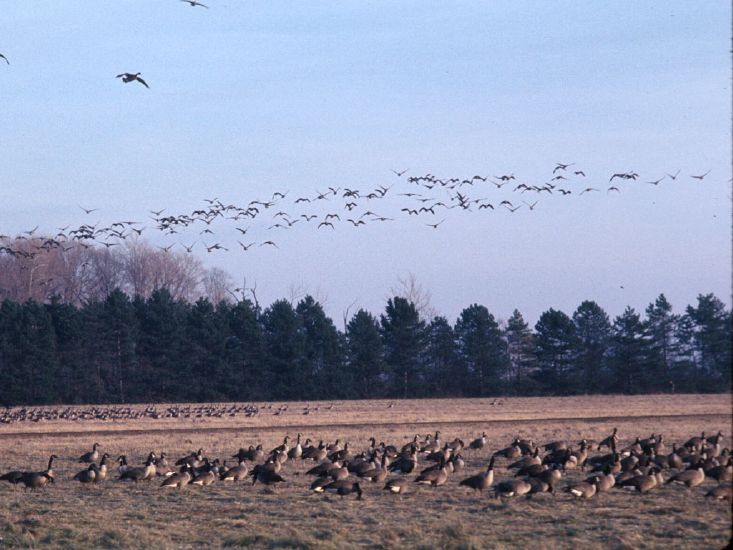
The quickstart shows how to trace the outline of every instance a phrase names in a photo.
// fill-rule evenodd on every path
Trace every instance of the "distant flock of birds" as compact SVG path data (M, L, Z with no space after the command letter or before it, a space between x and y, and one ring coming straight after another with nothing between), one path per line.
M293 407L287 403L277 406L272 403L259 405L251 403L243 404L222 403L220 404L183 405L170 405L164 408L150 406L138 408L129 406L101 406L50 408L37 407L33 408L21 407L0 409L0 424L13 424L27 422L37 423L51 421L124 421L148 419L205 419L228 418L249 418L264 414L279 416L287 413L308 415L335 410L336 405L332 403L306 404L302 406Z
M223 202L218 198L205 199L206 205L187 213L163 215L165 210L152 211L155 229L166 235L180 235L184 229L197 225L202 226L194 242L180 241L159 247L166 252L177 246L189 253L196 247L209 253L233 249L243 252L256 248L279 248L276 237L254 237L249 233L253 226L241 227L240 221L252 221L272 212L262 226L268 233L291 229L297 224L310 224L321 230L334 230L340 223L356 228L374 223L395 221L396 216L411 217L432 216L425 226L436 229L447 220L439 216L450 210L505 210L511 214L522 208L532 211L538 206L539 198L529 201L503 197L499 200L483 196L487 190L501 190L506 186L516 194L530 193L538 197L545 193L549 196L582 195L601 191L604 186L606 193L621 193L620 182L635 181L641 177L634 171L612 173L606 185L586 185L586 171L571 162L558 162L542 183L519 182L514 173L495 175L474 175L469 178L439 178L431 174L405 177L409 169L392 170L396 177L404 179L414 187L401 193L392 193L405 202L398 207L398 213L386 215L372 211L377 201L385 198L393 187L380 185L371 190L362 190L351 187L328 187L326 191L317 191L314 195L297 197L290 206L309 207L304 211L285 208L287 191L277 191L265 200L256 199L240 205ZM105 226L100 223L84 224L72 229L70 225L56 228L54 236L38 233L38 226L16 236L0 235L0 253L22 258L30 258L56 248L70 250L76 246L112 248L127 238L141 235L146 228L140 221L120 220ZM237 233L235 242L217 237L210 224L218 219L231 220ZM141 72L123 72L115 76L125 84L135 82L150 89ZM645 182L657 187L663 180L676 181L682 171L678 170ZM193 7L209 8L197 0L179 0ZM709 174L708 170L688 177L701 181ZM315 204L329 204L325 212L314 211ZM79 206L88 216L99 209ZM469 194L468 189L476 190L479 196ZM0 58L10 65L6 56L0 53ZM485 184L479 192L479 184Z
M101 444L95 442L91 450L78 457L78 462L89 465L73 476L73 480L83 484L100 484L115 476L117 480L133 482L160 480L160 487L182 489L188 485L201 486L249 480L265 485L288 484L286 470L296 461L311 461L316 464L304 473L314 477L309 489L316 493L334 493L342 497L353 494L361 500L366 483L378 484L388 493L400 495L410 492L413 486L422 485L438 488L445 485L448 480L463 473L465 468L464 453L483 455L489 462L483 470L459 480L458 485L480 494L489 491L497 498L508 498L563 491L578 499L590 499L617 487L645 494L667 484L683 485L690 491L707 480L717 482L704 495L710 499L732 501L733 460L729 448L722 448L723 433L707 437L703 433L669 449L661 434L642 439L638 437L627 447L619 447L618 430L614 429L612 434L598 442L586 438L578 442L559 441L537 444L531 440L516 438L506 447L490 453L485 432L467 445L459 438L443 442L440 431L422 438L418 435L401 447L370 439L367 448L355 450L348 442L314 443L308 438L302 444L300 432L294 444L287 435L282 444L268 451L261 444L240 449L230 457L237 460L234 467L218 458L210 459L201 448L170 463L165 453L150 452L142 466L132 466L125 455L118 456L116 467L108 453L100 453ZM1 475L0 479L35 491L57 481L52 462L59 457L52 454L44 471L14 470ZM563 482L566 472L578 469L589 470L590 476L582 482ZM502 459L507 478L495 480L495 466ZM600 454L605 447L609 452Z
M332 187L290 200L288 191L277 191L265 199L254 199L244 204L225 203L217 197L206 199L201 207L179 214L165 214L165 209L150 211L155 230L166 236L174 236L180 240L158 248L167 252L177 246L189 253L199 246L208 253L235 249L243 252L262 247L279 248L275 235L299 224L312 226L321 231L335 230L338 225L346 224L354 229L375 223L392 222L399 217L432 217L425 225L435 230L447 220L439 214L456 209L463 212L505 210L511 214L524 207L533 212L539 204L539 197L530 202L513 198L490 198L488 191L500 191L505 187L516 195L529 194L555 196L581 195L601 191L598 187L581 184L586 176L584 170L568 170L574 163L556 163L551 176L540 184L518 183L513 173L494 176L475 175L469 178L439 178L430 174L404 178L407 170L391 171L410 188L393 190L394 186L381 185L366 190L349 187ZM29 258L53 249L71 250L77 246L112 248L128 238L140 236L148 227L139 221L121 220L109 224L85 223L74 228L70 225L56 228L52 236L39 231L39 225L14 236L0 234L0 254ZM610 176L606 194L622 192L619 182L635 181L640 178L638 172L616 172ZM218 238L212 224L217 221L233 225L231 233L236 232L233 245L226 239ZM400 201L394 213L377 212L377 203L390 195ZM656 186L666 179L676 181L681 174L678 170L647 182ZM125 81L142 80L139 74L124 73L117 75ZM100 209L80 206L85 215L90 215ZM181 239L192 231L198 234L190 243ZM689 178L702 181L711 170ZM252 237L252 233L266 231L266 236ZM255 220L260 224L254 229Z

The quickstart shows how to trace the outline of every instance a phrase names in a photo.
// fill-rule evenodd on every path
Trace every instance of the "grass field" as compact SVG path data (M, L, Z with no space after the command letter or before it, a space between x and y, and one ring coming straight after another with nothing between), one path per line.
M616 489L587 501L577 501L562 492L501 502L489 495L477 496L457 482L485 468L490 453L509 444L516 435L544 442L559 439L604 438L617 426L622 446L653 433L663 433L669 448L703 431L711 435L722 429L725 446L731 447L731 395L720 395L690 395L440 400L368 401L322 403L317 413L302 415L306 403L290 403L287 412L276 416L266 409L253 418L148 419L133 422L83 421L24 422L0 427L0 472L17 469L42 471L51 452L57 454L56 483L34 493L6 483L0 484L0 547L198 548L207 547L323 548L376 547L515 548L519 547L562 548L725 547L731 536L731 512L728 503L708 500L702 495L717 482L709 481L691 490L669 484L643 495ZM364 482L364 499L314 494L308 490L312 478L302 474L314 464L310 461L286 462L282 474L288 481L274 488L242 482L166 491L159 488L160 480L130 484L112 480L88 487L70 479L84 467L75 460L97 440L113 458L126 453L131 463L140 464L151 450L177 457L203 446L208 457L229 458L238 448L260 443L268 450L299 431L316 441L348 440L356 450L368 447L368 437L400 446L420 434L441 430L444 442L459 437L468 442L485 430L489 437L488 447L477 453L463 452L467 470L453 475L444 486L435 489L418 487L401 498L382 491L382 486ZM497 460L497 481L513 475L504 468L509 461ZM566 480L580 480L588 474L571 470Z

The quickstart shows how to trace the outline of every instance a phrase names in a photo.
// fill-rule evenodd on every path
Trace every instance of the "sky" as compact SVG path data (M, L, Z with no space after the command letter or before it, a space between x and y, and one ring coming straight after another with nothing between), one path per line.
M728 1L568 2L512 1L482 2L367 1L313 2L203 0L210 10L175 0L60 1L0 1L0 49L11 65L0 63L0 234L15 234L39 224L42 232L66 225L132 219L148 222L147 238L157 245L195 242L205 265L226 270L238 282L256 283L261 304L304 291L316 296L336 321L349 306L380 313L398 280L411 274L431 293L433 310L453 321L466 306L477 302L503 320L517 307L531 324L550 307L570 313L585 299L595 300L614 317L629 305L641 311L662 292L679 312L699 294L713 292L731 307L731 5ZM354 228L341 223L336 230L303 224L275 234L279 249L258 246L245 253L239 250L234 223L218 222L216 239L231 251L206 253L207 235L166 236L155 230L148 211L191 212L212 196L237 205L287 192L287 201L333 188L371 189L394 186L383 206L395 221ZM432 217L399 216L410 176L432 174L441 178L515 174L517 181L540 185L551 178L556 162L570 163L588 175L569 197L511 194L488 183L471 187L472 197L539 202L533 210L454 210ZM639 180L621 183L622 193L605 191L614 172L638 172ZM150 89L114 78L121 72L141 72ZM250 223L263 241L271 216ZM601 191L578 195L587 184ZM78 205L100 210L87 216ZM703 181L689 178L710 171ZM645 183L666 176L658 186ZM409 170L400 179L391 171Z

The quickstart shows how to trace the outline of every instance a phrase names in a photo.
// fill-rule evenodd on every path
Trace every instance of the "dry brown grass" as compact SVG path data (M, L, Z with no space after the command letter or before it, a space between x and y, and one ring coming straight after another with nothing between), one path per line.
M503 502L475 495L457 484L465 475L457 474L439 489L420 488L396 499L366 481L363 501L309 493L310 478L302 474L312 463L286 463L283 474L289 482L273 489L247 483L223 484L166 493L154 482L131 485L111 480L99 486L82 486L70 479L81 467L74 460L97 440L112 455L125 454L138 464L150 450L165 450L172 458L202 446L209 457L228 457L240 447L261 442L269 449L279 443L284 435L302 431L304 436L331 441L338 437L365 448L369 435L393 444L404 444L415 434L441 430L444 438L460 437L467 441L486 429L490 448L475 454L467 453L467 475L484 468L489 454L518 435L539 441L604 437L617 425L623 442L661 432L670 444L706 432L723 431L730 447L731 395L628 396L557 398L510 398L491 406L493 399L396 401L391 409L386 401L337 402L332 410L302 416L302 404L291 404L288 413L276 417L269 412L250 419L144 420L133 423L83 422L22 423L0 428L0 472L12 469L42 469L51 451L62 457L55 469L59 482L34 494L4 483L0 487L0 546L16 547L189 548L203 547L325 548L372 547L513 548L531 545L547 548L723 547L731 537L731 515L729 505L702 497L713 481L690 491L669 485L643 496L616 490L586 502L576 502L564 493ZM508 476L500 460L497 478ZM584 475L575 471L567 477L574 481Z

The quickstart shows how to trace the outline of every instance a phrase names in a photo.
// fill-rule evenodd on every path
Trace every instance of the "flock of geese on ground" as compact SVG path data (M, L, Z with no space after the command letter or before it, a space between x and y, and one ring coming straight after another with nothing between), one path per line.
M485 432L467 445L459 438L443 442L440 431L422 438L418 434L408 443L399 447L370 439L367 449L356 450L347 442L317 443L307 439L302 443L300 432L293 446L287 435L281 445L267 451L260 445L240 449L230 457L236 460L236 465L230 467L229 460L211 459L200 449L170 463L165 453L150 452L142 466L132 466L125 455L118 456L116 468L109 453L100 453L100 443L94 443L92 449L78 458L78 463L90 464L72 478L83 484L99 484L115 476L117 480L133 482L161 480L160 487L182 489L189 485L200 486L249 480L266 485L287 484L289 467L292 475L299 475L292 463L299 461L311 461L316 464L304 473L315 478L309 489L316 493L335 493L342 497L353 494L360 500L364 492L362 484L373 483L392 494L403 495L419 485L441 488L452 476L461 478L458 485L476 493L491 491L496 498L508 498L563 491L578 499L589 499L616 488L627 489L646 494L666 484L684 485L689 491L708 480L718 482L704 494L715 500L732 501L733 459L728 448L722 448L723 433L707 437L703 433L669 449L661 434L642 439L638 437L628 446L620 448L617 428L611 435L599 442L584 438L575 445L567 441L554 441L539 445L531 440L516 438L505 448L490 453ZM11 471L0 476L0 480L35 490L45 487L57 479L52 467L56 454L50 456L46 471ZM466 477L464 453L482 455L489 463L481 471ZM579 469L590 473L585 481L562 481L567 472ZM507 478L495 480L495 466L501 459Z
M407 182L407 188L380 185L366 190L353 187L328 187L323 191L317 190L313 194L291 198L287 190L277 191L265 199L253 199L243 204L225 203L217 197L205 199L202 205L188 212L167 215L165 209L149 211L154 222L152 229L178 240L158 248L167 252L175 248L190 253L199 248L208 252L237 250L243 253L260 247L279 248L277 235L298 226L310 225L322 232L330 232L342 224L355 229L376 223L393 222L399 218L430 218L423 224L435 230L443 224L449 211L472 212L505 211L511 214L522 208L534 212L542 197L580 195L603 191L600 187L586 186L584 170L572 170L573 163L556 163L551 176L541 183L519 182L513 173L500 175L475 175L469 178L441 178L428 174L422 176L404 177L407 170L393 172L401 182ZM56 228L50 235L39 231L38 225L15 236L0 235L0 254L29 258L54 249L67 251L79 246L86 248L94 246L109 249L120 244L126 239L140 236L149 227L136 220L120 220L109 224L85 223L74 228L70 225ZM605 194L621 192L620 182L635 182L640 176L634 171L612 173ZM678 169L674 174L667 173L648 183L657 186L664 180L674 181L681 175ZM226 232L217 234L215 222L231 224ZM491 197L492 193L504 190L505 185L514 196ZM124 79L140 79L139 75L124 73L118 76ZM86 216L100 209L80 206ZM701 181L709 174L710 170L702 174L689 177ZM380 209L380 202L389 197L396 198ZM523 200L527 193L536 195L531 201Z
M265 414L280 416L287 414L311 415L321 412L333 411L336 405L321 403L292 406L288 403L280 405L269 403L257 405L252 403L244 404L222 403L218 404L184 405L169 405L162 408L151 406L139 408L127 406L101 406L50 408L7 408L0 411L0 424L13 424L25 422L36 423L50 421L124 421L148 419L206 419L229 418L249 418Z

